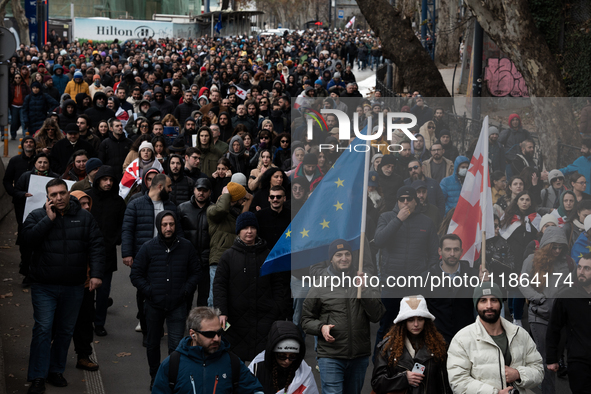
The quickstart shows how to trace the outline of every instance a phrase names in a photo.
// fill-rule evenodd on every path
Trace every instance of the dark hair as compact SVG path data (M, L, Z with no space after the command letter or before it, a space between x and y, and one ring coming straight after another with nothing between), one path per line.
M68 188L67 183L63 180L59 178L53 178L55 179L51 179L46 185L46 192L48 195L48 190L51 186L52 187L63 185L68 191Z
M504 172L500 171L494 171L491 175L491 181L494 182L501 180L504 177L506 177L506 175Z
M81 149L76 151L71 155L70 162L74 162L76 157L81 156L86 156L88 160L90 157L87 152L86 150Z
M217 164L221 164L228 168L228 169L232 169L232 166L228 158L224 157L221 157L217 162Z
M51 160L50 158L47 154L43 152L39 152L34 158L33 163L36 163L38 159L43 157L47 158L47 159L51 164Z
M570 187L572 183L576 183L579 178L584 176L577 171L575 171L569 175L569 185Z
M198 148L194 147L190 147L185 151L185 155L190 157L192 154L196 153L201 156L202 152Z
M506 192L510 200L512 193L510 187L514 181L514 180L518 179L521 180L524 186L524 190L525 188L525 183L522 177L518 175L516 175L511 177L507 184L507 188Z
M509 205L505 211L505 214L500 227L504 228L510 225L513 219L513 215L519 215L522 224L523 224L526 216L535 211L535 205L533 200L529 191L525 190L517 195ZM531 204L529 209L525 213L525 215L521 214L520 210L517 204L518 201L522 195L528 195L530 198Z
M582 256L581 259L590 260L591 260L591 252L589 253L587 253Z
M284 187L280 185L276 185L278 186L272 186L270 189L270 191L283 191L285 196L287 195L286 191Z
M583 138L582 141L581 145L586 147L591 148L591 138L590 138L586 137L588 138Z
M91 121L89 117L87 116L89 115L83 114L79 114L77 117L77 119L81 118L85 119L86 122L88 127L92 126L91 125Z
M160 173L161 174L157 174L152 180L152 183L150 189L156 189L156 187L162 184L164 184L165 185L168 178L168 176Z
M440 248L443 248L443 244L445 240L449 240L458 241L460 242L460 247L462 247L462 241L460 237L456 234L446 234L440 238L439 245Z

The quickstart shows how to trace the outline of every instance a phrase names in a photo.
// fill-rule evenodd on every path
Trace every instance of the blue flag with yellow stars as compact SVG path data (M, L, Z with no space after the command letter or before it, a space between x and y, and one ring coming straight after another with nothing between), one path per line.
M261 275L304 268L328 259L328 247L333 240L340 239L348 240L354 250L359 249L363 194L367 187L364 183L365 150L370 146L357 137L343 153L314 190L285 231L268 256L261 268Z

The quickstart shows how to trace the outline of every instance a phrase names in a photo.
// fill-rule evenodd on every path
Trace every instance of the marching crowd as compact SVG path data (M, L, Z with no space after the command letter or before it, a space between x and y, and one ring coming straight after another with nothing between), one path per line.
M73 338L79 369L99 370L92 358L92 336L107 336L112 278L121 257L137 293L137 330L143 334L153 393L318 393L311 367L305 361L305 335L316 336L315 351L322 393L362 393L370 356L374 362L370 388L376 393L524 393L541 386L542 393L555 393L555 375L567 375L573 393L591 393L591 174L591 140L584 140L580 157L567 167L547 172L518 114L510 115L505 129L489 128L489 155L496 236L486 242L486 266L461 260L464 246L458 236L447 233L471 160L456 149L443 108L431 108L418 91L407 96L400 107L386 105L378 89L368 99L360 95L353 70L382 63L380 41L365 31L312 31L269 37L210 37L101 43L68 43L57 39L42 48L22 46L10 60L11 138L22 128L22 154L11 158L2 184L13 198L21 256L20 271L30 287L35 319L28 371L29 393L44 393L46 382L62 388L68 384L64 374L69 343ZM364 273L359 271L359 253L346 240L335 239L327 249L326 260L303 270L260 276L259 269L289 224L350 142L340 139L336 115L324 115L325 125L307 134L309 114L322 108L357 113L360 125L377 125L380 113L407 112L417 117L413 142L398 130L391 141L374 141L369 175ZM425 297L391 288L362 288L342 286L334 290L305 287L301 276L366 275L478 275L484 285ZM488 277L503 274L550 275L550 282L501 288ZM47 177L45 204L24 217L32 176ZM159 353L164 322L167 326L168 358ZM555 279L554 272L572 276L572 284ZM377 338L371 338L370 323L379 323ZM386 145L395 143L400 152L391 152Z

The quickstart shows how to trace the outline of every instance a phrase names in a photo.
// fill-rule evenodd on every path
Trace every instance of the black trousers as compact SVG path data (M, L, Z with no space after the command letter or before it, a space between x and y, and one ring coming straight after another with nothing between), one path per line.
M591 394L591 365L585 363L568 361L568 376L570 388L573 394Z
M84 295L82 303L76 323L73 335L73 340L75 348L75 351L79 359L86 358L92 354L93 328L93 324L95 316L95 307L94 305L95 291L90 292L88 288L84 288Z

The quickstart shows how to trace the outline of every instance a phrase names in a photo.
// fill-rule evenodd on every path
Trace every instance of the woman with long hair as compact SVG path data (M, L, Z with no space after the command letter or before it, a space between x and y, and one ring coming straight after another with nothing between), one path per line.
M372 390L377 394L386 394L394 392L404 392L408 394L423 393L451 394L452 391L448 381L446 364L447 354L446 343L443 337L437 330L433 322L435 318L429 311L424 296L418 295L403 298L400 303L400 311L389 331L378 348L371 381ZM416 363L420 364L425 368L420 372L413 372Z
M265 394L295 394L318 394L318 389L314 380L311 368L304 360L306 352L306 347L299 330L295 324L289 321L277 321L272 324L268 335L266 350L258 354L249 365L250 370L257 378L263 387Z
M579 173L575 171L574 173L570 174L569 179L569 183L576 198L576 201L579 202L583 200L591 200L591 195L585 193L587 182L585 177Z
M180 129L180 125L178 121L174 115L172 114L168 114L163 118L162 122L165 127L179 127Z
M270 188L273 186L282 186L286 190L290 190L290 180L284 172L278 168L273 167L265 171L262 177L259 189L254 193L250 209L253 212L266 208L270 206L269 200Z
M501 224L500 235L507 240L514 259L515 267L514 273L520 274L525 256L525 249L529 242L534 240L539 230L539 226L541 219L540 215L536 213L531 197L528 191L523 191L517 194L506 210L504 215L501 219ZM515 290L509 290L509 307L513 314L513 323L522 327L521 321L523 314L524 299L519 296L519 292Z
M250 176L248 182L248 187L253 193L259 188L262 177L265 171L276 166L272 163L271 158L271 151L268 149L264 149L260 151L259 157L259 161L257 167L251 171Z
M567 285L564 280L558 279L567 277L575 266L568 252L567 239L563 229L556 227L549 227L545 232L541 240L540 247L534 254L529 256L524 262L521 273L529 278L529 286L520 288L521 293L529 300L528 313L528 320L533 339L544 362L544 379L542 383L542 393L555 393L555 372L548 370L545 362L546 356L546 333L555 299Z
M291 157L291 148L290 150L291 142L291 135L288 133L281 133L274 139L273 144L276 148L273 159L273 164L278 167L281 167L284 162Z
M507 184L507 189L505 195L498 198L497 202L494 206L495 214L502 218L504 212L518 194L524 191L524 187L525 183L521 177L517 176L512 176Z
M579 237L585 230L585 225L584 225L586 217L591 214L591 200L583 200L576 204L576 214L571 215L571 219L564 225L565 234L567 238L569 250L574 244Z
M86 169L86 163L89 157L87 152L84 150L78 150L72 154L65 171L61 177L61 179L74 181L77 182L82 180L87 176Z
M95 130L95 134L99 139L101 142L108 138L109 138L109 126L107 121L105 120L101 120Z
M43 152L47 155L50 155L52 147L54 146L56 142L64 138L64 136L59 127L57 122L49 116L44 122L42 126L38 132L34 136L36 143L36 149L37 153Z
M231 163L229 159L225 157L221 157L217 162L216 171L212 175L210 179L212 184L210 200L213 201L217 201L218 197L221 196L223 189L227 186L231 179L233 173L233 169Z
M538 172L534 168L530 167L525 167L519 175L524 182L524 190L529 191L532 198L533 203L539 206L542 202L541 196L541 192L544 188L544 184L538 175Z
M151 142L154 148L156 158L161 164L165 162L170 154L169 150L166 146L166 138L162 135L157 135L152 138Z

